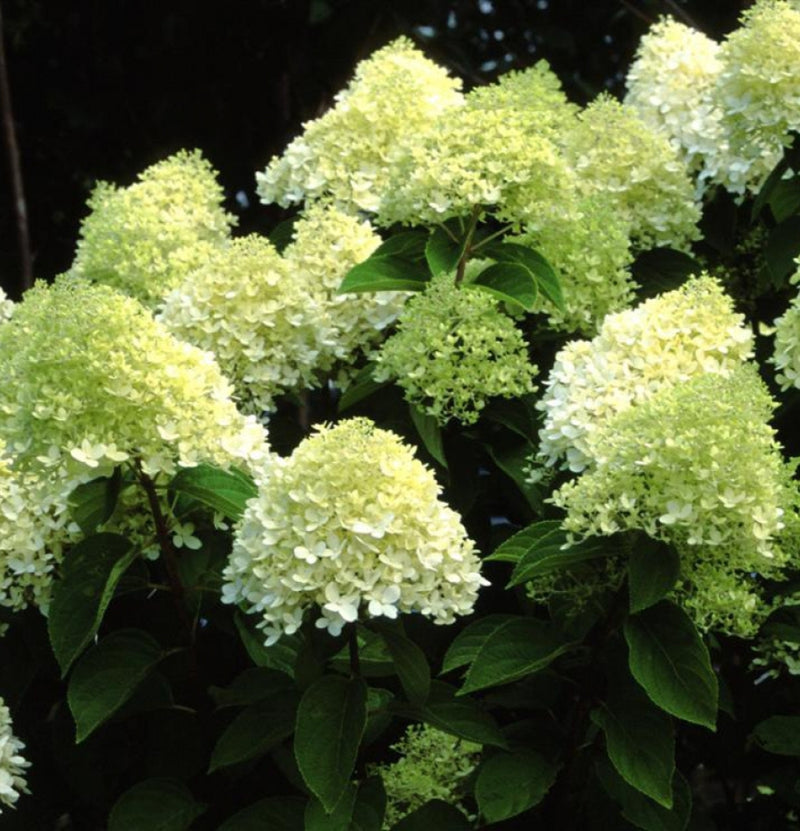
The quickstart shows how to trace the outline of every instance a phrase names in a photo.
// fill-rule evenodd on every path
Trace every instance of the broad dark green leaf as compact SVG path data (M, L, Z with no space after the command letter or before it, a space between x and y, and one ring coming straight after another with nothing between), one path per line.
M268 239L277 250L282 253L294 239L295 226L299 218L298 215L277 223L268 234Z
M516 620L518 616L512 615L495 614L480 618L470 624L455 637L444 657L442 667L442 674L472 663L489 636L498 628L510 621Z
M765 269L771 285L777 288L782 288L796 269L795 260L800 254L800 216L795 215L788 218L771 230L764 251Z
M109 816L108 831L187 831L193 823L206 809L206 805L197 802L187 787L179 781L165 778L151 778L138 783L122 794L113 807Z
M234 623L247 653L256 666L272 668L293 677L298 654L302 644L302 635L298 633L291 635L284 635L274 644L268 647L264 646L264 637L260 630L255 629L250 623L252 619L237 611L234 616Z
M444 451L441 428L434 416L423 412L410 403L409 408L411 419L429 454L444 467L448 466Z
M551 623L532 618L515 617L495 629L484 641L466 675L460 695L470 692L511 682L544 668L571 646Z
M304 692L297 713L294 746L294 754L302 777L313 794L318 797L326 811L332 811L349 782L366 722L367 687L362 678L347 679L339 676L322 676Z
M534 407L535 403L533 397L527 395L522 397L513 399L496 399L490 402L481 413L481 418L501 424L528 441L533 441L537 438L539 427L537 415Z
M469 283L463 283L464 287L486 291L501 301L512 303L520 306L527 311L533 311L538 295L536 280L530 270L523 265L516 263L503 263L491 264Z
M339 413L343 412L359 403L371 395L378 390L386 386L388 382L378 382L373 379L374 364L368 364L362 368L352 380L342 394L338 401L337 408Z
M386 644L393 661L397 674L407 698L412 704L421 705L427 700L430 690L431 678L430 669L424 653L415 643L395 629L389 626L384 625L377 628Z
M82 741L117 711L132 695L163 656L161 647L148 633L135 629L115 630L86 652L77 662L68 685L67 700L76 723L76 743Z
M800 756L800 716L775 715L759 723L753 731L753 736L757 742L764 750L774 754L794 756Z
M562 542L557 540L557 534L544 543L538 543L523 555L514 568L508 586L512 587L528 581L551 571L571 568L589 560L604 558L614 553L609 540L604 538L592 538L573 544L567 543L565 534Z
M481 814L490 823L498 822L515 816L526 811L540 802L554 782L559 766L540 754L530 750L512 753L500 752L490 757L481 764L475 786L475 794Z
M672 783L675 770L675 732L671 717L654 705L632 679L614 678L609 686L608 700L592 713L592 719L605 733L608 756L619 774L625 779L627 783L668 809L672 807Z
M76 658L96 634L119 581L126 570L136 558L137 553L126 538L115 534L103 533L81 540L66 556L61 567L61 579L54 581L48 621L48 631L53 650L64 677Z
M304 799L289 797L271 797L259 801L241 810L220 825L217 831L272 831L304 831L304 815L306 803Z
M675 585L680 573L680 558L674 547L660 541L641 536L636 542L628 563L629 599L631 613L636 613L654 605L665 597Z
M483 445L493 461L503 473L510 477L535 513L541 514L544 507L544 493L542 487L529 481L529 467L532 450L530 443L526 441L521 441L513 445L508 445L503 447L493 446L487 443Z
M477 702L467 697L452 701L432 702L419 711L420 720L443 731L475 743L505 748L507 744L505 737L492 716L481 708Z
M800 212L800 177L795 176L790 179L780 181L775 188L769 199L769 205L776 222L780 223Z
M430 278L428 271L422 265L402 257L390 255L380 255L376 251L369 259L353 267L345 276L337 291L337 294L385 291L420 291L425 288Z
M472 825L458 809L440 800L431 800L393 825L391 831L471 831Z
M71 516L85 535L93 534L97 528L111 517L115 509L120 491L122 481L121 468L115 468L114 473L108 477L100 477L78 486L72 491L68 498L68 505Z
M294 689L274 693L270 698L250 705L241 711L221 735L212 753L209 768L209 772L261 756L277 743L292 733L297 710L299 695Z
M357 792L356 784L348 782L334 806L328 810L317 797L312 797L306 805L304 831L350 831Z
M634 677L655 704L678 718L715 730L718 702L718 683L710 662L709 654L694 625L684 611L667 600L628 618L623 627L629 650L629 666Z
M554 544L560 545L566 542L566 535L561 529L561 522L557 520L547 520L534 523L518 532L502 543L486 560L517 563L521 560L523 556L539 547Z
M170 489L178 493L188 496L234 520L238 520L243 512L247 501L257 495L258 490L251 478L245 473L235 469L225 470L204 464L193 467L180 469L170 483Z
M285 673L265 667L253 667L245 670L232 681L230 685L224 688L212 686L208 691L219 709L234 706L246 706L261 701L272 696L294 690L294 683Z
M643 831L684 831L687 827L691 813L692 799L691 790L687 782L677 770L674 774L672 808L666 808L650 799L639 791L627 784L607 761L604 760L597 765L598 776L605 790L622 808L623 817Z
M464 252L465 240L455 238L452 232L440 226L433 230L427 242L425 249L425 256L432 275L437 275L444 272L451 272L455 270Z
M526 246L515 243L499 242L494 242L481 249L480 256L488 256L494 259L499 263L510 263L522 265L534 276L538 291L560 311L565 310L562 288L558 276L550 263L538 252Z
M376 259L383 257L398 257L416 263L424 263L429 233L423 230L412 230L398 233L393 235L386 240L372 253L371 258Z
M353 809L351 823L349 831L381 831L385 814L387 797L381 776L371 776L360 784Z
M632 275L640 287L636 294L642 299L650 298L667 291L674 290L684 283L691 275L700 274L701 268L698 263L690 256L684 252L669 248L655 248L640 253L631 267Z

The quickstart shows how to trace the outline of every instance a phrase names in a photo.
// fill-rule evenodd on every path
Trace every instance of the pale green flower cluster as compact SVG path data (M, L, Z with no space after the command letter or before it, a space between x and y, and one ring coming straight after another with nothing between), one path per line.
M577 536L610 534L634 528L675 545L681 556L681 578L676 596L700 627L751 636L770 609L760 597L756 575L779 579L790 554L781 547L780 538L789 515L794 525L798 493L768 422L775 405L753 364L744 364L728 375L708 372L663 387L651 396L613 417L596 449L592 467L554 493L553 502L567 511L563 527Z
M537 368L529 361L526 342L513 320L499 310L497 301L485 292L455 283L452 274L442 274L432 280L426 289L409 300L399 317L397 332L386 341L377 357L376 380L394 380L404 391L406 399L444 424L453 417L465 424L475 423L490 398L519 396L533 391Z
M235 531L233 548L224 575L223 602L244 604L248 612L260 615L267 646L277 641L283 633L295 633L311 606L319 609L316 625L335 635L360 617L397 617L398 613L418 612L444 625L472 611L479 587L487 582L480 576L480 562L457 514L439 499L441 491L432 472L414 457L413 449L391 432L376 428L368 419L358 418L323 427L299 444L289 458L273 458L262 472L258 496L250 500Z
M338 364L351 365L359 355L367 353L398 314L406 294L395 292L337 295L337 290L349 268L368 258L381 241L370 225L320 202L309 207L295 224L293 240L281 255L266 239L256 235L235 239L227 249L219 249L203 267L191 273L183 283L166 297L159 318L177 336L213 353L223 371L234 384L239 405L246 412L258 413L274 408L274 397L284 392L318 386L321 378Z
M682 249L700 236L697 226L700 216L700 208L686 164L664 134L641 119L634 108L603 94L581 112L574 127L563 134L564 151L575 172L579 188L587 194L600 192L608 196L615 207L629 223L631 239L640 247L669 246Z
M136 301L104 286L62 276L50 287L39 281L16 307L13 318L0 328L0 436L6 441L10 453L30 465L65 466L68 470L101 474L106 469L137 457L148 475L173 474L177 468L207 461L224 465L258 463L265 453L265 433L254 418L240 415L230 397L231 389L211 355L176 339Z
M560 460L572 471L581 472L599 456L598 443L602 444L612 427L614 417L634 405L641 405L666 386L683 383L698 375L709 373L727 375L753 354L752 334L717 281L705 274L690 280L678 289L649 300L637 307L607 316L592 341L571 341L559 352L546 384L546 393L537 405L546 415L540 435L540 455L552 466Z
M457 808L469 818L464 802L469 790L469 778L475 771L480 760L481 746L449 734L427 725L412 724L406 730L402 738L390 747L401 756L394 762L375 766L373 770L381 776L387 796L387 804L383 828L390 829L405 816L432 799L441 800Z
M75 274L91 281L110 285L153 307L191 271L203 264L216 247L227 243L235 218L222 209L223 194L214 170L198 151L182 151L143 170L134 184L121 189L103 181L98 184L88 202L90 213L82 222L76 256L72 269Z
M302 134L292 141L281 156L274 156L263 173L257 174L258 192L264 204L276 202L283 206L328 197L346 211L375 211L387 186L388 172L392 167L397 146L404 136L416 134L443 111L458 107L462 102L461 83L449 76L445 70L426 58L408 39L403 37L394 41L359 64L348 87L337 95L334 107L320 117L304 124Z
M0 803L8 807L14 807L21 793L29 793L25 776L25 772L31 765L20 753L25 747L24 743L14 735L10 711L0 696Z
M782 391L795 387L800 389L800 294L792 302L786 312L774 322L775 330L773 355L770 361L776 366L776 381L780 384ZM800 282L800 270L793 277L792 282Z

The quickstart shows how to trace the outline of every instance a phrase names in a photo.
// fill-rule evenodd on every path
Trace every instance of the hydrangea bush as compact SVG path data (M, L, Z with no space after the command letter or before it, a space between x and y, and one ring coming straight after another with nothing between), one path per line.
M631 65L624 102L603 94L583 108L570 101L545 62L469 90L404 37L363 59L329 111L308 122L256 178L260 199L292 212L272 236L234 234L216 172L198 151L184 151L151 166L127 187L102 183L92 192L70 272L37 284L15 303L0 294L0 651L8 669L0 684L0 800L3 828L409 831L528 828L605 829L798 828L800 573L797 407L800 400L800 117L797 78L800 8L787 0L758 0L721 43L665 17L646 34Z

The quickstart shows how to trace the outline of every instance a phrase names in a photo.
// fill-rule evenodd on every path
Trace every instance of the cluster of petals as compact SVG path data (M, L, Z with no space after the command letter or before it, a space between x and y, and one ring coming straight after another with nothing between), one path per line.
M391 432L376 428L368 419L358 418L323 427L300 443L289 458L272 458L260 475L258 495L249 501L235 532L233 547L224 575L223 602L243 604L247 611L258 615L268 645L299 628L308 609L318 609L316 625L337 636L345 625L363 617L397 617L398 613L418 612L443 625L471 612L480 586L487 582L480 576L480 562L457 514L440 499L440 489L432 472L414 457L413 449Z
M27 786L26 771L31 765L20 753L25 747L24 743L14 735L10 712L3 699L0 697L0 803L9 807L14 807L21 794L29 792Z
M182 151L149 167L129 187L118 187L102 181L97 185L88 202L90 212L83 220L75 259L72 268L75 274L91 281L110 285L150 306L156 306L168 290L176 286L188 273L202 264L216 247L226 243L235 219L221 207L224 195L211 164L197 151Z
M788 309L775 321L774 346L771 362L776 366L776 380L784 391L793 387L800 389L800 294L793 299ZM794 283L800 282L800 270L791 278Z
M302 133L289 144L284 153L272 159L264 172L257 174L258 192L264 204L276 202L284 206L326 197L348 212L375 211L387 186L387 172L392 166L397 146L403 136L415 134L442 112L460 106L463 100L460 82L448 75L446 70L429 60L406 37L401 37L375 53L356 67L354 79L336 97L334 106L320 117L304 124Z
M498 303L491 295L467 285L457 285L452 274L443 273L432 280L427 289L411 298L398 318L397 331L387 339L377 357L376 380L393 380L403 389L407 400L443 424L454 418L465 424L476 423L481 411L492 397L513 397L533 392L537 367L529 361L526 341L512 319L498 308Z
M635 404L641 404L665 386L682 383L702 373L729 374L753 354L752 334L717 281L705 274L691 279L678 289L648 300L636 307L607 316L594 339L571 341L557 354L554 366L545 384L547 391L537 406L546 414L540 435L540 454L550 466L562 461L571 471L580 472L595 461L615 416Z

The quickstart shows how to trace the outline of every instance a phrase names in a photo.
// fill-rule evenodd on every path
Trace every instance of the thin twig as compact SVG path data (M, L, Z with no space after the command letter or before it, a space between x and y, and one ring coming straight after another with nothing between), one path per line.
M0 4L0 106L2 110L3 127L8 153L17 229L18 244L21 266L21 286L23 291L31 287L33 281L32 260L27 215L27 210L22 177L20 157L13 114L5 50L2 11Z

